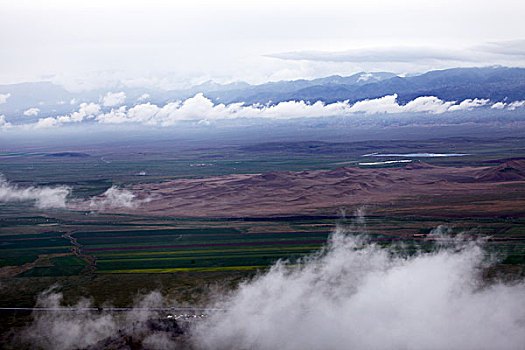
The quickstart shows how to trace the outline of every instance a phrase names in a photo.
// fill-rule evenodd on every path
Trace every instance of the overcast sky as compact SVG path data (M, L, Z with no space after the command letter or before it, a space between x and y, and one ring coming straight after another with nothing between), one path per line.
M349 74L361 71L392 71L398 74L420 72L435 68L493 65L525 66L525 27L523 20L525 0L482 1L478 0L446 0L424 1L417 0L317 1L142 1L124 0L58 1L0 0L0 39L2 51L0 58L0 84L25 81L52 80L73 89L110 86L119 80L129 86L173 88L198 83L211 79L220 82L241 80L258 83L270 80L310 78L335 74Z

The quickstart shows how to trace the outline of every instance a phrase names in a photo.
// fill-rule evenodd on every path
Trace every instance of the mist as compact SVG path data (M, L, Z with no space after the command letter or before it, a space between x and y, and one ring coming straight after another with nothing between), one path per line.
M242 285L231 295L214 306L228 310L214 315L196 328L192 337L199 348L210 349L449 349L520 349L525 343L525 283L505 284L501 282L485 285L481 279L481 273L491 259L484 250L481 242L461 241L440 234L440 228L433 232L438 238L433 251L410 254L402 247L383 248L377 245L366 243L365 237L348 235L343 228L334 233L325 249L304 260L300 265L292 267L284 263L278 263L268 272Z
M149 202L153 198L149 196L139 199L135 193L117 186L112 186L100 195L86 199L73 197L71 187L63 185L51 187L49 186L35 186L21 187L8 181L0 173L0 203L19 202L33 202L35 207L39 209L49 209L58 208L70 210L93 211L108 211L121 208L132 209L138 208L142 204Z
M100 196L91 198L89 205L90 210L96 210L101 211L106 209L125 208L131 209L133 208L137 208L141 202L149 201L149 198L141 200L137 199L135 194L130 191L125 189L121 189L116 186L112 186L101 195Z
M67 186L58 186L54 187L44 186L37 187L33 186L22 188L9 182L0 174L0 202L14 202L33 201L36 207L41 209L54 208L65 208L67 203L67 198L71 193L71 188Z

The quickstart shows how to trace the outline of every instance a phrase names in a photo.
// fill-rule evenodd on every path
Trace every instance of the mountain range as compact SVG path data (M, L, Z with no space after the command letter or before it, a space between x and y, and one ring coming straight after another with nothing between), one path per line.
M272 104L290 100L321 101L328 103L347 100L351 102L381 97L387 95L397 94L399 103L403 104L420 96L434 96L447 101L460 101L471 98L489 99L493 102L525 100L525 68L496 67L458 68L431 71L423 74L403 77L389 72L358 73L350 76L335 75L311 80L298 80L271 82L254 86L244 82L236 82L228 84L220 84L210 81L182 90L158 90L117 86L111 89L102 89L79 92L70 92L63 87L49 82L36 82L4 85L0 85L0 94L11 94L6 102L0 105L0 113L8 115L20 115L26 108L37 107L42 113L68 113L74 111L78 102L99 102L108 91L117 92L123 91L126 95L125 104L129 106L147 101L159 105L191 97L200 92L216 103ZM150 95L141 102L136 102L144 94Z

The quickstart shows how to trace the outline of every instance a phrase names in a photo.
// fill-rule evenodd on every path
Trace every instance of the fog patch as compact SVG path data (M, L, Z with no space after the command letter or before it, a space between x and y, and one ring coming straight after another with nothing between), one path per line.
M95 210L100 210L122 208L133 209L138 207L140 203L149 200L141 200L137 199L135 194L130 191L126 189L122 189L114 185L107 190L100 196L91 198L89 205L90 209Z
M400 246L385 248L366 242L365 237L349 234L343 229L338 229L331 238L326 248L293 267L279 262L267 272L251 281L241 284L237 291L214 306L227 310L213 315L194 330L193 339L199 348L210 349L432 349L519 349L525 344L525 283L513 284L497 283L487 286L481 282L480 273L486 267L487 255L479 242L461 241L443 235L441 229L432 232L434 246L432 251L412 253Z
M1 174L0 177L0 202L13 202L34 201L36 207L41 209L54 208L65 208L67 203L67 198L71 193L71 188L67 186L58 186L54 187L42 186L38 186L20 187L14 184L9 183Z
M53 312L36 312L33 314L34 322L19 334L17 341L30 344L34 347L59 350L85 348L98 342L116 333L118 329L114 318L109 314L99 314L83 310L82 309L89 307L91 303L88 299L82 299L73 307L81 309L79 311ZM39 296L37 303L37 307L53 308L60 308L62 305L62 293L56 293L54 289L50 289Z
M141 205L152 200L154 198L148 195L138 195L129 190L113 185L101 195L85 199L72 196L72 188L64 185L56 186L31 186L23 187L13 184L6 180L4 176L0 174L0 203L21 202L26 202L33 201L35 206L40 209L47 209L60 208L69 210L92 211L102 211L114 209L136 209Z
M135 301L134 309L126 313L97 312L90 299L82 299L74 305L64 305L62 293L56 291L57 287L53 287L39 295L36 307L54 309L53 311L33 311L33 323L12 337L11 342L15 347L24 347L59 350L74 349L116 349L127 348L172 349L182 342L177 339L182 333L176 322L168 319L155 310L166 306L171 303L159 293L155 292L138 297Z

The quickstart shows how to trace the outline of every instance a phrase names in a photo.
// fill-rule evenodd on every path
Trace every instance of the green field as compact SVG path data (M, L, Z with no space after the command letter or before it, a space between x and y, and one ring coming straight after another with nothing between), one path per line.
M86 273L102 274L107 273L165 273L211 271L243 271L263 268L274 263L279 259L293 262L323 246L336 225L349 225L353 219L293 217L289 218L229 220L219 220L164 219L154 222L149 218L114 216L114 224L92 222L70 221L52 227L57 231L44 231L40 233L24 233L23 219L17 222L20 234L0 234L1 262L3 266L22 265L37 261L36 265L16 277L67 276ZM407 246L413 245L422 248L426 243L419 235L426 234L439 225L446 224L456 233L463 232L476 236L490 237L486 244L488 250L499 253L505 263L522 263L525 256L525 225L522 219L458 219L450 220L423 218L368 217L362 232L371 243L386 245L403 242ZM66 254L70 256L53 257L53 255Z

